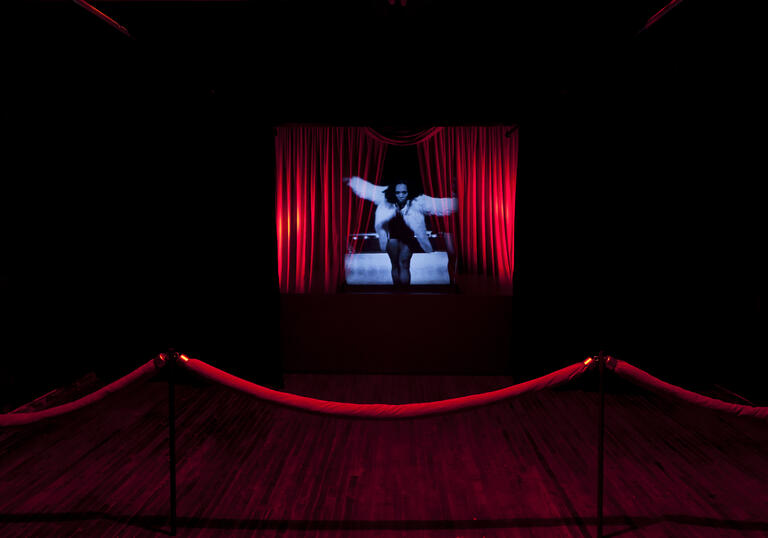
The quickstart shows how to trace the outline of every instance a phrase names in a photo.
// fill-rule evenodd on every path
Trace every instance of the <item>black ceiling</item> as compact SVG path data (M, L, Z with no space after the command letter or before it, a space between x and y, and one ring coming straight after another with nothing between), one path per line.
M120 108L139 102L179 102L182 97L225 100L230 97L275 121L306 121L369 122L411 119L415 122L517 121L574 95L586 96L655 82L692 84L707 71L701 64L712 61L707 52L722 44L724 13L712 1L683 1L647 31L638 33L648 19L666 5L666 0L529 2L408 0L405 6L383 0L249 2L245 1L193 2L120 1L94 2L95 6L127 28L132 40L75 4L67 1L26 1L17 40L18 77L10 84L28 98L44 104L75 100Z

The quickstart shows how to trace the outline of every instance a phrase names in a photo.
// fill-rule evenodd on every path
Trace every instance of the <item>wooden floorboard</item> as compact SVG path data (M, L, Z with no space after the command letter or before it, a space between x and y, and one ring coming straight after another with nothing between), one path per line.
M345 537L439 537L543 536L594 537L598 394L578 387L531 394L489 406L444 416L396 421L358 420L312 415L263 403L222 387L192 383L177 385L178 531L179 536ZM153 380L133 386L81 411L40 423L0 430L0 533L1 537L58 536L158 536L168 533L168 487L167 386ZM606 394L605 483L605 536L653 537L768 536L768 425L753 419L725 415L636 390L619 390ZM319 398L364 403L401 403L436 400L496 389L514 383L509 377L289 374L285 380L285 391Z

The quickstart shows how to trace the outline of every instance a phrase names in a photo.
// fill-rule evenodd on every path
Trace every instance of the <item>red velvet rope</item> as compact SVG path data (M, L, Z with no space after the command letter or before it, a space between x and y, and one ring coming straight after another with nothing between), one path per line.
M309 412L336 416L375 419L404 419L438 415L483 406L526 393L558 386L578 377L588 369L587 364L580 362L556 371L536 379L490 392L431 402L404 404L359 404L328 401L276 391L244 380L197 360L190 359L184 363L187 368L205 378L266 401L292 408Z
M635 384L646 387L654 391L670 395L698 406L741 416L750 416L765 420L768 419L768 407L756 407L730 403L704 396L665 382L640 369L620 360L611 359L608 363L617 374Z
M44 410L32 412L0 414L0 427L24 425L72 412L97 402L109 395L122 389L146 377L151 377L157 370L153 359L125 376L111 383L92 393L72 402Z
M287 407L314 413L346 417L377 419L403 419L438 415L487 405L530 392L551 388L564 384L582 375L593 363L592 358L558 370L542 377L494 391L438 401L397 405L389 404L361 404L327 401L273 390L242 379L195 359L189 359L182 355L183 361L178 363L204 378L266 401ZM636 384L677 398L699 406L740 416L747 416L768 420L768 407L757 407L734 404L707 397L664 382L625 362L611 358L607 362L608 367L622 377ZM91 394L72 402L48 409L34 412L0 414L0 427L24 425L72 412L92 404L156 372L158 364L153 359L131 373Z
M83 0L73 0L74 3L80 6L98 17L128 37L132 37L128 30L113 19L89 4Z

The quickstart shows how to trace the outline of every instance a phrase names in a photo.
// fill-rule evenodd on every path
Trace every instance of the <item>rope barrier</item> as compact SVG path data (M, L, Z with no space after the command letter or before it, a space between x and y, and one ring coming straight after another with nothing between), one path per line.
M242 379L195 359L186 359L182 364L191 371L207 379L239 391L279 405L309 412L336 416L375 419L404 419L438 415L487 405L529 392L551 388L568 382L582 375L588 368L588 363L580 362L556 371L542 377L494 391L438 401L406 404L364 404L346 403L323 400L276 391Z
M663 381L638 368L620 360L612 359L605 364L618 375L637 385L646 387L655 392L666 394L698 406L740 416L749 416L768 421L768 407L756 407L725 402L690 391Z
M530 392L551 388L564 384L580 376L595 363L591 358L529 381L490 392L431 402L395 405L389 404L359 404L328 401L276 391L250 382L234 376L198 360L183 358L183 365L193 372L207 379L275 404L315 413L349 417L379 419L401 419L437 415L483 406ZM756 407L730 403L701 395L662 381L636 367L612 357L605 357L606 366L620 376L638 385L644 386L655 392L661 392L705 408L737 415L768 419L768 407Z
M157 371L157 363L154 358L125 376L105 386L98 390L79 399L62 405L39 411L31 412L0 414L0 427L25 425L69 413L93 404L118 391L145 378L151 377Z
M344 417L375 419L405 419L439 415L484 406L527 393L556 387L579 377L594 365L592 358L571 365L541 377L494 391L438 401L404 404L363 404L329 401L277 391L256 384L235 376L201 361L180 355L179 365L204 378L241 392L278 405L312 413ZM768 421L768 407L756 407L730 403L701 395L665 382L623 361L608 357L605 365L620 376L633 383L699 406L740 416L748 416ZM166 356L162 354L122 378L80 399L49 409L33 412L0 414L0 427L24 425L72 412L92 404L146 377L150 377L166 364Z

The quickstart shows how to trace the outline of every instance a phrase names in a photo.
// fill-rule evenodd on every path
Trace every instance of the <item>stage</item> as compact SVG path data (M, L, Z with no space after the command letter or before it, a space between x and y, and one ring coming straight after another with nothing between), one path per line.
M511 314L511 298L487 295L467 295L432 286L401 293L392 293L391 287L380 286L380 291L349 292L332 295L280 295L280 342L281 362L286 372L365 373L427 373L474 374L501 373L508 369L515 331L507 330Z
M391 421L360 420L313 415L264 403L230 389L189 378L176 386L178 536L388 537L595 536L598 395L592 378L583 378L563 388L532 393L484 407L443 416ZM764 536L768 530L764 507L768 489L768 430L760 420L728 415L654 395L610 375L606 379L604 536L662 537ZM41 535L152 536L169 533L167 389L163 381L141 382L80 411L43 422L0 430L0 534L6 537ZM346 402L409 403L455 397L497 389L523 380L507 376L449 375L287 374L285 392ZM46 405L56 404L55 393Z

